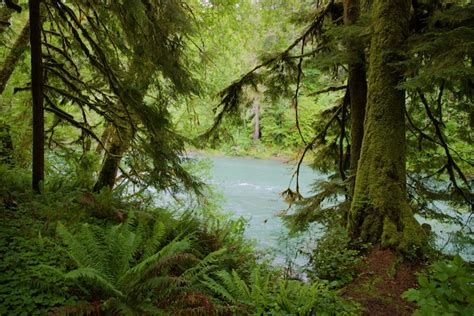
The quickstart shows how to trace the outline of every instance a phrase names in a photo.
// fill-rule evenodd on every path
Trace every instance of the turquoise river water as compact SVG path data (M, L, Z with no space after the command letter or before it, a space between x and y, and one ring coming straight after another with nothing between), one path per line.
M209 182L217 188L223 195L222 209L233 214L237 217L242 216L248 220L248 226L245 235L255 240L259 249L270 248L281 253L276 256L282 258L281 252L285 252L285 247L295 247L294 243L290 245L280 242L287 232L281 220L276 214L288 207L279 194L288 188L291 177L295 170L295 163L285 163L275 160L265 160L228 157L211 157L212 165ZM449 253L455 251L452 245L446 245L446 241L450 240L451 233L460 228L456 225L439 223L433 220L427 220L417 217L420 222L428 222L432 227L433 231L437 233L436 245ZM313 182L324 180L326 176L313 170L307 166L302 165L300 175L300 191L305 196L309 194ZM470 260L474 260L474 249L462 249L462 256ZM450 213L449 206L436 202L440 208ZM467 219L468 214L461 215ZM293 190L296 184L292 182ZM290 249L290 253L296 249Z

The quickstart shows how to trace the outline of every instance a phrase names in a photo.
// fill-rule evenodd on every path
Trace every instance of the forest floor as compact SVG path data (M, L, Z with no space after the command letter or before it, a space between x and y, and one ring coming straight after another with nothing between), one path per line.
M411 315L417 307L412 303L405 301L401 296L406 290L417 287L417 278L416 273L421 271L425 266L419 263L414 263L405 261L401 263L398 256L390 250L374 249L370 254L365 257L363 262L358 269L358 275L351 284L346 287L343 292L344 296L352 299L358 302L365 310L364 315L377 316L399 316Z

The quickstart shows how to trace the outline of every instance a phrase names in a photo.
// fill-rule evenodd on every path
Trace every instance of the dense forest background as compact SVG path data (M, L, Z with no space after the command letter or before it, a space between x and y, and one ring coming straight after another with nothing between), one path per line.
M434 314L467 315L474 313L473 236L474 40L474 6L470 1L376 0L312 1L274 0L180 1L34 0L26 1L4 0L0 6L0 177L1 241L0 314L185 315L359 315L430 315ZM245 219L232 219L220 210L216 189L205 184L206 164L192 156L191 152L284 159L296 167L288 189L281 193L289 208L279 214L293 236L304 235L316 222L324 232L305 253L304 278L287 266L274 266L244 237ZM303 196L298 182L302 163L326 174L328 180L315 182L312 195ZM454 230L443 246L436 245L436 234L426 220L451 224ZM175 198L176 206L158 207L156 202L164 196Z

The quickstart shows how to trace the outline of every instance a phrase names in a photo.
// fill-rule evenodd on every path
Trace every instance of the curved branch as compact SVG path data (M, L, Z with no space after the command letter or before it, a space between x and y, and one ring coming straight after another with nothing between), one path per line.
M440 142L440 144L444 149L447 160L446 168L451 182L458 193L463 197L465 201L471 205L473 205L472 201L467 197L463 189L458 185L456 177L456 172L468 188L470 187L469 183L467 179L453 158L450 151L449 147L446 142L440 126L442 124L436 119L431 111L429 104L426 98L419 88L417 90L418 94L427 114L433 125L435 129L435 132Z
M336 111L333 115L325 125L322 131L315 136L305 147L302 154L299 159L295 173L291 176L290 182L290 184L296 175L296 191L299 195L299 180L300 168L306 154L310 149L312 149L316 142L321 139L325 137L327 133L327 131L331 125L337 118L339 114L340 110L341 111L343 107L342 105L338 107Z

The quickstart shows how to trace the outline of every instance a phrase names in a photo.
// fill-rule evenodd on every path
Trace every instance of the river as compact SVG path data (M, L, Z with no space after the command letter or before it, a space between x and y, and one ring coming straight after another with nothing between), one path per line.
M222 193L224 199L222 203L222 210L231 212L236 217L242 216L248 220L248 226L246 230L246 236L255 240L259 249L272 249L280 254L276 256L282 260L282 252L286 255L294 255L290 253L296 249L284 249L295 245L282 242L287 232L281 220L276 214L288 207L279 194L287 189L292 175L295 169L295 163L288 164L275 160L266 160L232 157L210 157L212 164L209 183ZM445 247L446 241L451 239L451 233L459 229L459 226L447 223L440 223L434 220L427 220L417 215L418 221L429 223L437 236L435 243L437 247L447 252L454 252L456 249L455 245L449 244ZM302 165L300 175L300 191L305 197L310 193L312 183L326 178L323 174L316 172L306 165ZM465 259L474 260L474 248L462 249L461 254ZM438 207L447 212L452 212L447 204L436 202ZM460 216L467 219L468 213Z
M230 211L238 217L242 216L248 220L247 236L256 240L257 244L260 248L271 247L276 247L279 239L285 235L286 231L281 220L276 214L288 208L280 194L289 187L291 177L295 170L295 165L273 160L263 160L242 158L212 157L211 184L221 191L224 197L222 208L226 211ZM309 193L312 182L316 179L324 179L323 175L315 172L306 165L302 165L300 172L300 191L304 195ZM295 190L295 179L292 184L292 189Z

